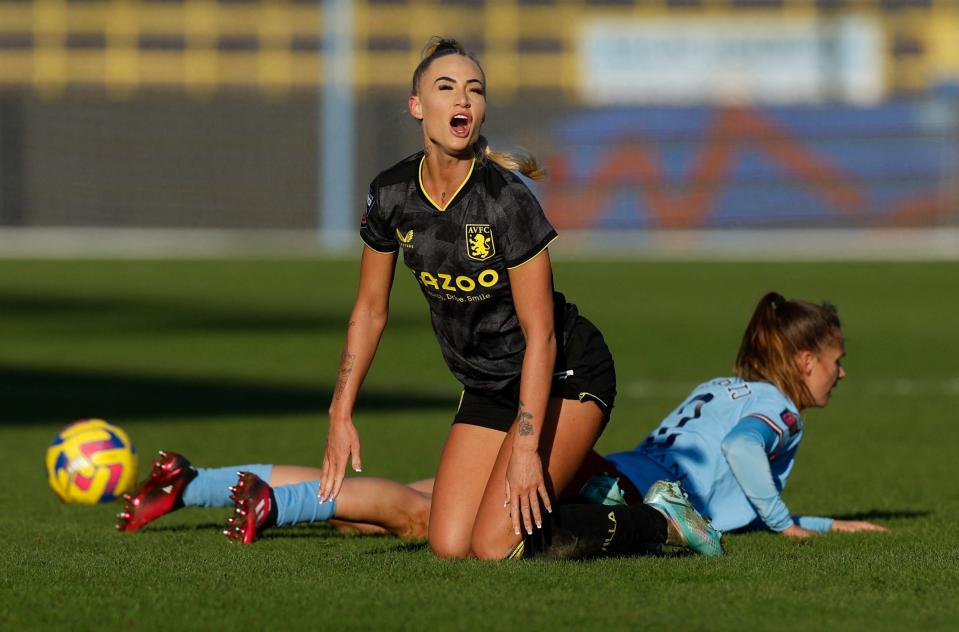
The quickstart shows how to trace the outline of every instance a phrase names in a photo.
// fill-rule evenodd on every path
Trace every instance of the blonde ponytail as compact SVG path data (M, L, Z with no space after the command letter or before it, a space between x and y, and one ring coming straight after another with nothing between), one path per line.
M487 140L484 136L480 136L475 147L475 153L480 160L488 159L508 170L518 172L527 177L536 181L541 181L546 178L547 172L532 155L524 153L518 153L494 151L490 148Z

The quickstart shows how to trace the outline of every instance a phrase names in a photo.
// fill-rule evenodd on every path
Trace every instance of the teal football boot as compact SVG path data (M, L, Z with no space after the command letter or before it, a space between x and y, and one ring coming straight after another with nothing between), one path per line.
M705 556L723 556L722 533L712 527L709 521L702 517L689 501L686 493L678 482L660 480L652 484L643 501L661 512L667 520L669 536L666 544L682 546Z
M625 506L628 504L624 494L618 483L619 479L605 474L592 475L585 483L580 491L580 495L594 503L610 506Z

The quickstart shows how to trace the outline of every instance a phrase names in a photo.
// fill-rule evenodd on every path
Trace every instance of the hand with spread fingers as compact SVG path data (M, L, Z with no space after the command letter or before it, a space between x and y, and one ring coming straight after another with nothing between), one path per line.
M552 511L551 505L544 478L542 462L537 450L514 447L506 472L506 500L504 504L508 509L514 532L519 536L523 531L532 535L534 526L541 529L543 522L540 501L548 513Z
M329 428L326 450L322 467L322 475L318 496L322 503L336 498L340 491L346 472L347 461L351 460L354 471L361 472L362 467L359 436L351 418L335 420L331 418Z
M795 524L794 523L779 533L787 537L802 538L809 538L821 535L821 532L805 529Z

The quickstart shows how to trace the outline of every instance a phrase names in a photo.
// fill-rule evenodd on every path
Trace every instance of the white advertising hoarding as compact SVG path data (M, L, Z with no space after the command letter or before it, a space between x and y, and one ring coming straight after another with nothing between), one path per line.
M761 103L774 104L840 102L869 104L880 100L884 92L882 37L881 25L867 16L846 16L833 19L766 16L738 17L670 17L626 20L596 19L584 24L580 32L580 84L584 100L593 104L662 103Z

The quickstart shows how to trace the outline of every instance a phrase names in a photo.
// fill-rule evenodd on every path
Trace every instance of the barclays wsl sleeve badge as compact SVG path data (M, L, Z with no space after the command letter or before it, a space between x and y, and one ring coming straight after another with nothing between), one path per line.
M372 190L367 194L366 205L363 210L361 218L361 228L366 228L369 213L373 206L375 202L375 197Z
M466 224L466 242L467 254L469 258L480 261L484 261L495 255L495 246L491 226L487 224Z

